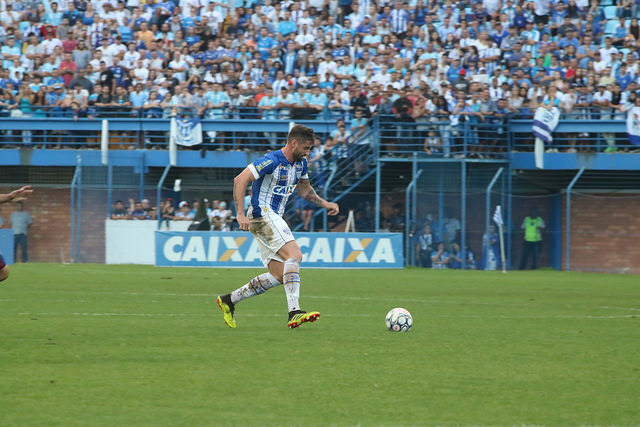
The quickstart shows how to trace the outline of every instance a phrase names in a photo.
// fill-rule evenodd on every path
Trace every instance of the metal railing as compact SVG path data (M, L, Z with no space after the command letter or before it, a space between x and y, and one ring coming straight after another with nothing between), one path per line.
M102 133L101 119L93 118L56 118L9 117L0 119L0 148L88 148L99 149ZM241 119L209 120L202 120L203 142L197 149L203 148L207 150L240 150L265 151L280 146L288 131L289 120L278 120L270 121L258 119ZM170 119L109 118L109 148L116 150L147 149L168 149L169 143ZM316 120L300 120L295 122L309 126L323 139L335 127L335 122Z
M353 135L325 152L322 158L314 162L311 175L311 182L314 187L326 200L339 201L375 172L374 168L376 156L375 150L378 130L374 127L368 129L362 134ZM300 218L295 214L298 209L294 200L289 206L285 215L291 222L294 231L300 230L303 225ZM323 215L323 230L328 230L328 220L326 210L322 209L314 209L311 226L313 230L316 216Z
M433 117L424 121L403 121L392 116L383 116L379 118L380 140L379 154L383 157L412 157L414 153L418 153L419 157L429 158L503 157L509 151L508 138L508 121L501 119L495 123L467 122L457 122L439 117Z
M419 158L505 158L509 152L533 151L532 121L519 119L517 115L485 122L451 120L449 116L431 116L413 121L404 121L394 116L380 115L368 121L369 128L377 130L378 137L372 139L371 144L378 157L412 157L416 152ZM50 117L0 117L0 148L99 148L102 133L101 118ZM291 120L276 120L221 118L202 120L203 144L197 148L208 150L236 150L265 151L281 145ZM553 144L546 149L568 152L593 152L632 151L638 149L628 143L626 123L621 114L593 115L589 119L561 120L553 133ZM168 149L170 120L159 118L130 118L109 118L109 148L116 150L147 149ZM333 120L299 120L295 122L312 127L323 140L337 126Z

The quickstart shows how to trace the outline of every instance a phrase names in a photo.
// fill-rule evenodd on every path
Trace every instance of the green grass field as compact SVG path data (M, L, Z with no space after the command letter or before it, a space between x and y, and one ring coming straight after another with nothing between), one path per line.
M216 295L242 285L259 271L242 269L179 269L127 266L27 264L14 266L11 278L0 286L0 426L95 426L312 426L517 425L640 425L640 281L639 276L567 273L549 271L508 273L417 270L303 270L301 305L321 311L320 321L290 331L286 326L286 303L282 287L237 305L237 330L226 328L215 302ZM408 334L388 333L383 323L386 312L397 305L410 310L415 320Z

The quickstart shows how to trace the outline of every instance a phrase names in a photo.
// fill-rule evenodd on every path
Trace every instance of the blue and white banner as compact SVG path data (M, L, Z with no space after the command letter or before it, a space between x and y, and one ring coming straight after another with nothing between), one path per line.
M189 231L183 232L155 231L155 265L160 266L229 267L263 267L257 242L249 232L207 232ZM403 268L402 234L398 233L295 233L296 241L300 247L303 255L303 266L315 268Z
M627 129L630 143L640 147L640 107L635 106L628 110L627 115Z
M198 117L187 119L176 116L171 119L170 136L171 139L175 144L185 146L194 146L202 143L202 127Z
M539 138L547 145L552 143L552 134L558 123L560 115L560 112L558 108L554 107L550 110L544 107L539 107L536 111L534 117L532 130L535 137Z
M502 226L504 225L502 215L501 209L501 205L497 205L496 208L493 218L493 220L498 226Z

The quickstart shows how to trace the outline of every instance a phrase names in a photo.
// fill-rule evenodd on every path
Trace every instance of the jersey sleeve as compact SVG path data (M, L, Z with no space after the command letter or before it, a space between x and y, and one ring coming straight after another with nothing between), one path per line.
M303 158L302 161L303 170L302 171L301 179L309 180L308 166L308 162L306 158Z
M275 165L274 160L268 155L266 155L249 164L248 167L256 180L268 174L273 173Z

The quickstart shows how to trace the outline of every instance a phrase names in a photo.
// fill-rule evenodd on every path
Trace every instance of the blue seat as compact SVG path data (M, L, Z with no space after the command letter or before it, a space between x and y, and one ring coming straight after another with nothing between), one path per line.
M613 5L613 0L601 0L599 6L602 7Z
M622 55L623 56L622 59L623 62L626 61L627 55L630 53L630 49L626 48L623 48L619 49L619 51Z
M615 31L618 26L618 21L616 20L611 20L607 21L604 29L604 33L607 35L612 35L616 32Z
M608 6L604 7L604 14L606 19L611 19L616 18L617 14L617 6L611 5L613 6Z

